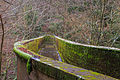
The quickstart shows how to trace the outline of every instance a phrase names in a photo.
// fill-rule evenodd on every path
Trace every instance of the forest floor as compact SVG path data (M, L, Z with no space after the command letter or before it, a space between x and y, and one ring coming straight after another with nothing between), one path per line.
M17 59L15 53L13 51L13 44L14 46L15 39L9 37L5 37L4 42L3 50L2 63L2 80L14 80L16 78L17 74Z

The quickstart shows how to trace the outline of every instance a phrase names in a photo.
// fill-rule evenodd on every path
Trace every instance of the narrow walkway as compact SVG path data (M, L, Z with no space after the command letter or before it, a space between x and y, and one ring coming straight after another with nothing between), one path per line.
M39 54L47 57L52 58L55 60L57 60L61 61L61 59L57 50L56 51L55 43L54 39L49 40L51 41L47 41L43 42L42 46L41 44L41 50L37 53Z

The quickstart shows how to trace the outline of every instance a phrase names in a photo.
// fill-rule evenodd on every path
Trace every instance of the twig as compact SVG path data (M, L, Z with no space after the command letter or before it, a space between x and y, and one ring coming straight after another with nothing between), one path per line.
M5 0L3 0L4 2L8 4L13 5L13 4Z
M113 41L111 45L112 47L114 44L117 40L118 38L119 40L120 35L116 37Z
M12 1L9 6L6 6L8 7L1 11L0 12L4 12L4 14L7 9L8 11L8 8L12 5L14 4L12 4L13 0ZM4 0L3 0L4 2L8 3L10 2L8 2Z
M1 14L0 17L0 18L2 30L3 32L1 42L0 55L0 80L1 80L1 68L2 56L2 51L4 39L4 26Z

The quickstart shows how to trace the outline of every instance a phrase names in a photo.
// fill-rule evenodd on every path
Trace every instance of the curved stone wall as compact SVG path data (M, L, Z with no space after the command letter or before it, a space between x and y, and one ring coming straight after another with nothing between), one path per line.
M64 62L80 67L82 67L86 69L95 71L107 75L118 78L120 79L120 49L107 47L99 46L88 45L77 43L63 39L56 36L55 35L57 47L60 54Z
M87 70L86 66L85 64L89 65L88 64L85 60L83 62L79 62L82 60L79 59L82 54L82 52L81 50L86 48L84 47L80 49L79 46L81 45L78 45L75 43L69 41L69 42L62 39L58 37L54 36L43 36L41 37L29 40L27 40L15 43L14 47L14 51L16 54L18 58L18 68L17 74L18 80L24 80L25 77L23 76L26 76L26 80L30 80L28 79L35 80L40 80L38 79L45 80L118 80L116 79L96 72L90 71L92 70ZM38 54L37 52L42 49L40 47L43 42L49 40L50 38L50 37L54 38L56 42L57 48L60 53L61 57L63 60L63 62L61 62L54 60L51 58L46 57ZM81 67L85 67L86 69L79 67L79 65L84 65ZM74 53L71 53L73 49L74 47ZM81 54L77 55L75 54L77 54L81 51L81 53ZM85 56L86 55L82 56L85 57ZM85 54L84 50L83 51ZM86 59L88 58L83 58ZM63 63L66 62L68 63ZM71 64L66 64L69 63ZM74 65L69 65L72 64ZM78 66L73 66L76 65Z

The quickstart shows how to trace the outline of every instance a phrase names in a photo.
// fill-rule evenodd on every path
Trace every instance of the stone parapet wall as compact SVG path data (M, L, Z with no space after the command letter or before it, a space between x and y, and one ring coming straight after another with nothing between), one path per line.
M63 39L56 36L55 35L56 40L57 48L64 62L80 67L82 67L86 69L95 71L107 75L118 78L120 79L120 49L108 47L98 46L89 45L77 43Z
M65 48L60 45L64 44L64 42L64 41L59 38L55 36L43 36L41 37L29 40L18 42L14 45L14 51L17 55L18 59L18 69L17 67L18 72L17 77L18 75L18 80L26 80L23 78L27 78L31 80L117 80L117 79L95 72L94 72L90 70L85 69L78 66L78 67L74 65L71 65L72 63L68 62L68 63L64 63L65 62L67 62L67 58L69 59L73 59L72 58L68 58L68 56L67 54L65 58L65 54L64 57L62 51L64 51L68 54L69 51L70 50L72 50L72 47L71 49L67 48L66 49L69 49L68 51L65 50ZM61 52L60 54L62 58L64 62L61 62L54 60L51 58L46 57L38 54L37 51L40 50L40 45L41 45L43 41L51 39L48 37L54 37L55 41L56 39L56 44L59 52ZM77 61L78 60L76 56L75 55ZM63 50L61 49L63 47ZM26 77L23 76L27 75L26 76ZM70 63L71 64L67 64L69 63ZM63 42L61 42L62 40ZM72 62L72 60L70 61Z

